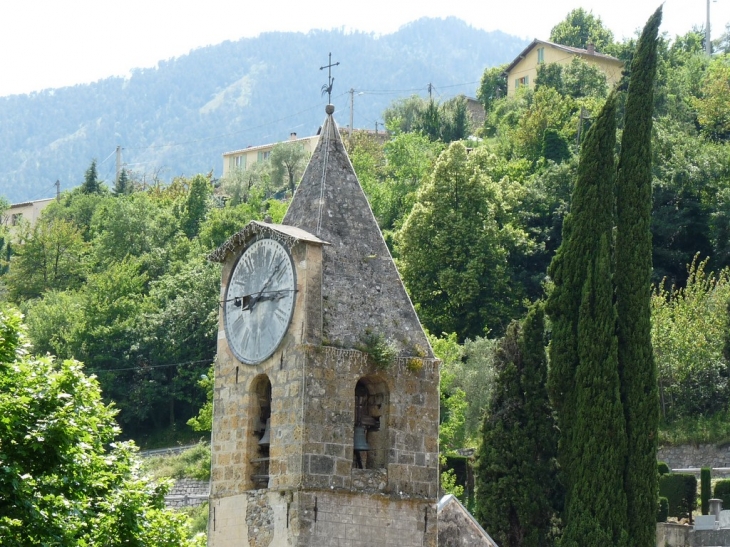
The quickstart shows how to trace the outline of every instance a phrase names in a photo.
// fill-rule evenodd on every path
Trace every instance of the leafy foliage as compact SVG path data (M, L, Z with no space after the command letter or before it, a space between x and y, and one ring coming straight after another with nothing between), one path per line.
M462 143L453 143L441 155L430 178L420 189L416 203L397 235L396 246L401 274L415 302L423 323L431 332L456 332L460 339L473 338L484 333L487 325L498 331L503 329L514 310L520 306L519 294L513 294L513 289L508 282L509 269L506 263L508 246L518 245L523 235L521 230L506 226L509 213L505 205L507 194L488 176L482 164L487 158L478 152L468 156Z
M59 362L49 357L38 359L25 354L26 342L17 312L5 307L0 315L1 331L6 334L0 342L0 411L3 417L0 421L0 453L3 464L0 476L0 539L3 545L16 546L60 544L67 545L117 545L160 546L193 545L188 539L184 517L164 509L165 483L155 484L141 476L132 444L114 442L119 430L114 421L115 411L102 403L98 381L84 375L82 365L74 361Z
M545 386L547 362L543 340L544 328L544 312L538 306L529 312L523 326L513 322L499 345L496 361L497 372L493 396L483 423L482 437L477 457L475 480L477 490L476 501L476 516L499 544L507 547L552 545L555 538L555 520L561 501L561 491L557 477L557 433Z
M673 287L669 289L657 289L651 299L652 329L652 343L658 370L658 380L662 415L665 420L673 421L683 417L707 416L726 409L730 399L729 370L724 354L728 325L727 303L730 299L730 272L724 270L716 275L705 272L706 262L694 262L689 269L689 276L686 287Z
M567 15L565 19L552 28L550 35L550 41L561 44L578 48L586 48L588 44L592 44L600 51L605 51L607 47L613 44L613 34L609 29L605 28L600 18L593 15L592 12L587 12L582 8L578 8L573 10Z
M670 473L660 476L658 482L659 496L667 498L669 506L668 515L674 517L692 519L692 512L696 509L697 493L697 478L691 474Z

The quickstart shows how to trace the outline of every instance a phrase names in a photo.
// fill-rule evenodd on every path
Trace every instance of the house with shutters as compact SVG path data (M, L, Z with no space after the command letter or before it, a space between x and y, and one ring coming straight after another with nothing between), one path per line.
M538 67L543 64L556 63L568 66L575 58L579 58L585 62L600 69L606 76L609 87L613 87L621 78L624 62L612 56L598 52L592 44L588 44L587 49L576 48L541 40L535 39L506 67L504 74L507 80L508 96L514 95L517 90L522 87L529 87L534 88Z

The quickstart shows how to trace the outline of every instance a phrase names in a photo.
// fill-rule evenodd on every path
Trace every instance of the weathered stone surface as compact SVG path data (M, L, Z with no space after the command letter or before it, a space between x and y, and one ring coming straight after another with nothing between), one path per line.
M691 526L672 523L657 523L656 535L657 539L656 543L657 547L690 547L690 533L692 529Z
M210 485L210 481L202 481L184 478L185 479L178 479L165 497L165 505L170 508L178 508L192 506L198 506L208 501Z
M438 503L438 547L499 547L489 535L459 501L452 495L447 495Z
M325 249L322 291L323 321L323 337L326 342L347 347L355 347L366 330L379 333L395 344L401 355L433 357L432 351L401 280L366 198L361 188L345 150L336 124L332 116L328 116L322 127L320 139L287 212L282 224L298 227L329 243Z
M672 469L678 469L697 468L699 473L700 467L723 468L730 468L730 445L720 447L710 444L704 444L702 445L685 445L669 446L659 447L657 455L657 459L666 463ZM712 476L721 476L718 472L714 471Z

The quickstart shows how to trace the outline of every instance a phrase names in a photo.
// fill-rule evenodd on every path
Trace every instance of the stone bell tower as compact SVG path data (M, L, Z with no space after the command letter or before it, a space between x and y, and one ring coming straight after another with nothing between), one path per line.
M329 105L320 139L282 225L251 222L209 257L223 264L220 321L215 379L212 446L212 470L208 546L349 546L436 547L437 539L439 368L350 162Z

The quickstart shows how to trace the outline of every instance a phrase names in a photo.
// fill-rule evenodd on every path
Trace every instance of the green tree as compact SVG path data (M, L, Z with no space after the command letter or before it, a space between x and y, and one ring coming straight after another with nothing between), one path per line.
M240 168L236 168L230 171L221 179L221 187L223 191L230 199L230 204L235 206L247 202L252 198L255 200L271 194L271 172L269 159L265 161L257 162L250 165L245 169Z
M133 189L133 183L129 179L126 169L123 168L121 171L119 176L115 183L113 191L114 195L118 196L131 193Z
M476 516L498 543L504 547L552 546L555 538L555 519L560 504L561 494L557 474L557 432L545 385L547 374L547 362L544 344L544 311L538 306L530 310L523 324L512 323L497 349L494 393L484 419L475 472L476 500Z
M561 94L565 94L563 78L563 65L559 63L542 63L537 68L537 74L535 82L535 88L536 90L542 87L546 87L553 88Z
M648 547L655 544L655 522L657 493L656 458L659 411L656 364L653 357L651 341L650 293L652 266L652 242L650 229L652 208L651 140L654 98L653 93L657 62L657 37L662 15L661 5L647 22L638 43L632 65L625 114L625 122L617 174L616 277L615 281L618 316L618 364L628 443L624 488L627 495L629 520L628 529L633 545Z
M547 160L550 160L556 163L560 163L570 158L571 154L568 141L555 129L547 128L543 135L542 149L541 156Z
M603 98L607 95L608 89L606 74L596 66L587 63L578 57L574 57L570 64L565 67L563 71L563 89L564 93L574 98L587 97L591 96Z
M190 189L182 212L181 225L183 231L187 237L191 239L197 236L199 231L200 225L205 218L210 207L210 198L212 191L210 180L201 174L194 176L190 184Z
M699 262L695 259L689 268L689 275L685 287L673 287L669 289L657 289L651 297L651 324L652 346L657 368L661 414L668 423L684 417L710 416L725 409L730 401L730 368L728 362L730 344L727 337L729 331L727 304L730 300L730 273L726 268L715 275L706 271L707 260Z
M697 98L691 98L691 102L697 112L697 118L704 134L715 140L727 140L730 136L730 57L724 56L712 60L702 81L702 89L701 96Z
M592 12L587 12L582 8L578 8L573 10L567 15L565 19L552 28L549 40L556 43L578 48L585 49L588 44L592 44L600 51L605 51L607 47L613 44L613 33L604 26L600 18L593 15Z
M547 87L541 87L535 91L527 110L517 124L514 134L514 138L517 148L524 156L532 161L536 161L540 156L545 131L550 128L562 132L569 124L572 130L572 115L576 109L575 102L570 97L562 96L554 89Z
M484 107L485 111L489 112L497 99L507 96L507 82L504 72L507 66L507 64L502 65L485 69L480 81L479 87L477 90L477 97Z
M306 166L308 155L303 146L297 143L279 143L272 148L269 160L271 167L271 181L274 188L285 188L292 196L296 188L297 184L303 173Z
M461 95L449 100L442 104L441 109L441 120L440 139L445 143L447 143L468 138L471 131L471 120L468 113L466 97Z
M412 96L394 101L383 113L383 119L388 130L397 133L406 133L416 131L416 126L422 116L422 114L426 107L426 100L416 94Z
M399 269L424 324L432 332L456 332L460 340L481 335L487 325L496 330L503 329L517 304L513 297L508 279L507 254L504 238L509 231L500 231L495 214L498 203L490 199L490 185L495 185L478 167L478 155L467 158L466 146L458 142L452 144L441 155L432 174L419 191L416 203L396 236L396 251L399 257Z
M74 361L58 362L49 357L38 359L27 355L27 345L18 313L7 308L0 311L0 401L0 433L3 463L0 474L0 543L8 547L41 545L190 546L185 516L164 508L165 484L156 484L141 476L133 444L114 442L120 431L114 421L115 410L103 404L97 381L84 375L82 365Z
M81 192L84 194L98 194L103 192L102 183L98 179L96 159L93 159L89 167L85 172L84 181L81 186Z
M10 297L17 302L42 296L44 292L51 289L60 290L79 287L87 274L86 257L89 247L84 241L80 232L73 223L60 219L48 219L44 217L35 225L30 233L23 236L21 244L15 246L8 273L5 277Z
M572 451L571 466L565 470L568 493L564 516L565 527L560 546L571 547L613 545L618 547L629 546L627 528L627 493L623 490L626 455L626 438L624 414L621 402L618 370L616 324L616 311L613 299L611 267L610 231L602 231L600 241L590 260L581 300L578 321L578 353L579 363L575 373L576 409L575 422L570 429Z
M441 139L442 118L442 113L437 102L430 98L414 123L414 130L423 134L432 141L436 141Z
M550 349L550 372L548 386L560 429L559 459L566 489L565 545L621 545L626 531L626 502L622 487L625 460L625 436L616 362L615 313L612 298L610 245L614 223L612 206L606 206L606 198L614 195L614 167L616 96L612 92L583 142L570 211L563 224L563 240L548 270L554 285L545 308L551 318L553 334ZM597 483L597 477L607 481L604 487ZM597 392L602 393L598 399L591 399ZM618 435L609 437L607 430Z

